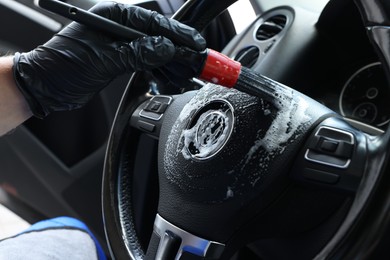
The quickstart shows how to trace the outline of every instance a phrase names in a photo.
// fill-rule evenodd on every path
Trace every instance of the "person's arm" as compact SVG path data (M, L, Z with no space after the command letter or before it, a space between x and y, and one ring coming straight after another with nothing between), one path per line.
M102 2L95 5L90 11L132 28L151 35L129 42L124 41L74 22L70 24L56 34L47 42L28 52L22 53L17 53L12 57L0 57L0 136L15 128L33 115L39 118L43 118L53 111L65 111L80 108L85 104L98 92L105 87L116 77L124 73L131 73L137 71L152 70L168 63L173 59L176 50L174 44L181 46L186 46L198 51L204 50L206 43L202 36L194 29L155 12L134 6L111 2Z
M206 46L206 42L199 32L194 29L155 12L134 6L111 2L99 2L90 11L132 28L139 30L151 36L136 39L130 43L102 33L75 22L71 23L62 30L54 35L49 41L29 52L17 53L12 57L6 57L0 58L0 136L15 128L33 115L39 118L43 118L54 111L66 111L79 108L86 104L95 94L105 87L116 77L124 73L131 73L137 71L152 70L160 67L172 61L176 51L175 45L185 46L201 52Z
M22 123L27 119L32 116L32 112L31 112L27 103L24 97L16 85L13 76L13 57L1 57L0 60L0 137L13 129Z
M91 12L140 31L150 36L139 38L129 42L75 22L71 23L62 30L54 35L49 41L29 52L23 53L15 53L14 60L14 76L17 86L25 98L34 116L42 118L55 111L68 111L82 107L97 93L111 82L114 78L125 73L132 73L136 71L152 71L170 63L174 58L176 51L176 46L185 46L199 52L206 48L206 42L199 32L192 28L155 12L135 6L112 2L100 2L90 9Z

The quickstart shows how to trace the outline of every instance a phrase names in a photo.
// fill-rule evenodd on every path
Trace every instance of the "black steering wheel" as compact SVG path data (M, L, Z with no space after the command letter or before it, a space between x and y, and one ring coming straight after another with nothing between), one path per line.
M272 93L261 91L255 96L214 85L195 81L191 83L201 88L181 93L149 93L155 83L146 73L135 73L123 96L112 128L106 155L103 184L103 208L105 229L112 256L119 259L217 259L238 258L249 259L254 255L267 259L271 256L279 256L266 251L288 250L290 258L307 259L318 258L357 259L369 256L373 247L382 237L389 220L389 195L388 154L390 130L380 135L369 135L352 126L339 115L308 97L271 79L258 75L252 79L262 89L273 89ZM390 71L390 6L386 0L356 0L369 36L388 75ZM235 1L189 0L174 17L202 31L210 21Z

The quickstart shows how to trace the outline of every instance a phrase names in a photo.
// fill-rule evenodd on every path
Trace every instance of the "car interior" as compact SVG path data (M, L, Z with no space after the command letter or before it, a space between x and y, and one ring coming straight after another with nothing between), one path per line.
M279 107L262 96L258 97L217 89L198 79L192 79L178 87L159 81L150 71L120 76L83 108L67 112L56 112L43 119L32 118L10 133L0 138L0 203L31 223L48 218L65 215L81 219L89 226L103 246L109 258L118 259L335 259L387 259L389 238L388 181L386 135L390 119L390 108L386 105L390 99L389 70L383 46L389 47L389 39L376 40L369 32L373 28L367 13L371 6L362 0L299 1L283 0L196 1L192 0L119 0L156 11L190 25L201 31L207 42L207 48L220 52L262 76L265 83L278 89L291 88L288 106L295 114L291 114L286 132L273 132L279 139L291 130L291 135L272 154L258 136L267 136L267 128L279 117L285 103ZM0 20L4 26L0 27L0 54L4 55L30 50L43 43L71 21L41 8L32 0L0 0ZM181 145L183 134L173 134L201 127L201 115L223 110L225 128L232 119L230 140L220 146L214 156L200 158L196 145L172 155ZM343 155L320 154L308 140L313 137L332 146L344 146ZM167 105L168 112L160 113L164 120L149 118L155 114L147 109L154 103ZM100 0L66 0L65 2L87 10ZM247 2L251 10L238 9L236 17L227 8L235 2ZM256 15L241 31L236 24L250 11ZM390 19L390 6L384 1L377 1L384 16ZM313 118L313 122L296 126L302 113ZM185 239L209 243L200 254L198 248ZM183 112L191 106L199 106L183 120ZM166 238L170 233L159 227L172 227L173 238ZM389 19L377 26L390 27ZM350 149L350 157L344 157L345 149ZM268 170L279 173L268 177ZM313 109L301 113L300 107ZM233 178L228 163L237 175ZM206 179L202 173L215 177Z

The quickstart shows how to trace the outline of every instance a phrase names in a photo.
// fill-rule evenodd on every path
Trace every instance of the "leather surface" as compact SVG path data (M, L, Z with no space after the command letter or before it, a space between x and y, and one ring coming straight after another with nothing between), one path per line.
M390 1L386 0L355 0L356 5L358 6L363 17L366 26L374 26L378 25L385 26L390 26Z

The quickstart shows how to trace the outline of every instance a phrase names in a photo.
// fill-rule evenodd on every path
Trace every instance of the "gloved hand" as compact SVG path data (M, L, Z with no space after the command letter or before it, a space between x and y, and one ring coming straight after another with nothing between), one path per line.
M47 116L51 111L71 110L81 107L91 99L93 95L109 84L116 76L126 73L143 70L151 70L161 66L171 61L175 53L175 45L188 47L195 50L200 51L204 49L206 45L204 38L194 29L178 22L167 18L155 12L138 7L111 2L101 2L93 7L90 11L142 32L150 36L135 40L129 43L97 31L80 24L73 22L67 26L46 43L27 53L16 53L14 60L14 76L17 84L24 95L34 115L40 118Z

